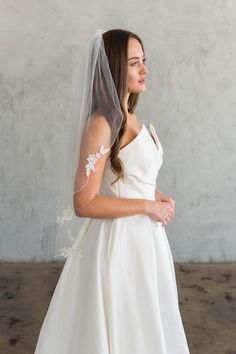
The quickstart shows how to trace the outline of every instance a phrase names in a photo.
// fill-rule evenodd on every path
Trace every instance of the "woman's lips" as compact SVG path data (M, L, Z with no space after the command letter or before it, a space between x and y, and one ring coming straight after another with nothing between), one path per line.
M141 80L137 82L144 84L142 83L145 83L145 80Z

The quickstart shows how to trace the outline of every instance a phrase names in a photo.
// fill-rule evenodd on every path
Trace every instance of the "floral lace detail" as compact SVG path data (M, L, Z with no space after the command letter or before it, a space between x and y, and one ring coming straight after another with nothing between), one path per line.
M62 216L57 216L57 220L56 222L62 226L65 221L69 221L72 220L73 216L74 213L72 208L69 206L67 206L67 208L63 210ZM71 235L70 233L69 237L69 239Z
M60 252L60 255L64 257L65 258L69 257L67 256L72 256L76 255L80 257L84 256L83 255L83 252L81 248L75 249L74 249L71 247L65 248L67 247L63 248Z
M105 145L101 145L99 152L93 154L89 154L88 158L87 156L88 165L87 163L85 167L86 173L86 175L89 176L91 172L91 171L95 171L95 170L94 166L96 162L99 158L110 150L110 148L105 149L104 146Z
M68 206L63 210L62 215L63 216L57 216L57 218L56 222L61 226L66 222L71 221L73 217L74 212L72 207ZM59 254L65 258L67 258L70 253L71 255L72 249L73 248L65 247L59 251ZM65 237L69 239L69 243L71 243L74 241L74 237L72 235L71 231L68 229L66 229L65 233Z
M67 230L66 236L69 240L73 241L74 239L72 235L70 230Z
M98 153L90 154L89 155L87 159L88 163L85 167L86 171L86 175L89 176L91 172L91 171L95 171L94 165L99 158L110 150L110 148L104 148L104 145L101 145ZM56 223L57 223L61 226L66 222L68 222L72 220L74 215L74 209L70 206L68 205L62 212L61 216L57 215L57 218ZM64 247L59 250L59 254L65 258L66 258L71 255L77 255L82 256L83 252L82 253L82 249L78 248L79 249L74 249L71 247ZM66 232L64 233L65 237L69 239L69 244L74 241L74 238L69 228L66 228ZM63 240L64 245L65 244L65 240ZM75 194L76 192L72 193Z

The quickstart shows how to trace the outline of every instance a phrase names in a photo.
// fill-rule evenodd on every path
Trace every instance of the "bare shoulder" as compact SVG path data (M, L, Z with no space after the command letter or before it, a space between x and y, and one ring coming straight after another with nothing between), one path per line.
M83 135L83 141L82 146L88 148L88 146L91 151L99 151L100 153L104 152L104 155L108 148L111 144L111 129L109 123L104 115L100 115L96 114L89 117L89 119L87 120Z
M93 131L105 133L110 133L110 131L111 129L106 117L104 115L98 114L94 114L89 118L88 123L89 128L93 130Z

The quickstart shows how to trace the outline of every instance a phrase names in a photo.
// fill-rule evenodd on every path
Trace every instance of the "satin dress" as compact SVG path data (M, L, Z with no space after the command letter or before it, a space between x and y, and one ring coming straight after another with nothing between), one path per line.
M173 260L165 229L162 224L145 215L136 215L111 219L87 218L84 223L72 247L72 251L67 258L52 297L39 334L35 354L189 354L189 350L179 308L177 287ZM120 150L119 155L123 162L125 173L125 181L120 180L111 185L115 176L111 170L110 159L106 163L100 194L123 198L142 198L155 200L155 193L157 176L163 162L163 150L153 125L150 122L148 126L142 124L141 129L135 138L127 145Z

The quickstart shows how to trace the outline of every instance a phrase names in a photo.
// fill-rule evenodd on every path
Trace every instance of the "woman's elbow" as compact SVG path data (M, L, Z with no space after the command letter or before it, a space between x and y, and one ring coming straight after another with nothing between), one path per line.
M79 217L84 217L83 213L82 212L79 208L74 206L74 211L76 216Z
M79 217L88 217L89 213L89 201L79 200L78 198L74 198L74 211L76 216Z
M79 204L78 203L74 203L74 211L76 216L79 217L85 217L85 211L83 207Z

